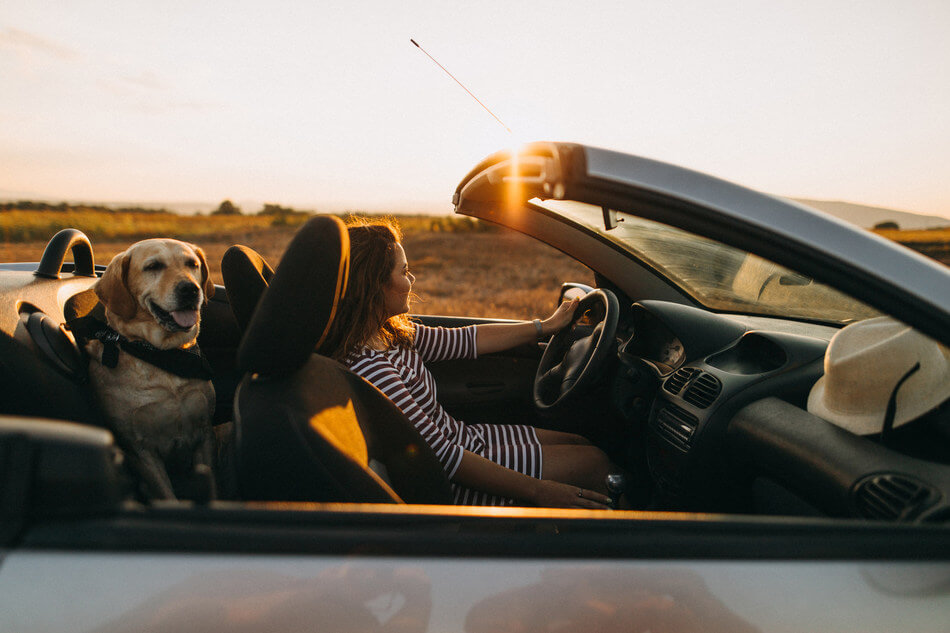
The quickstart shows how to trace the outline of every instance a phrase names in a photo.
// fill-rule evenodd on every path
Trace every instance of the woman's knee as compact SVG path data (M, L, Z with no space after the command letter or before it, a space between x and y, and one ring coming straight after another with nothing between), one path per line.
M543 463L543 478L580 486L594 490L603 491L606 486L605 481L607 476L611 471L612 465L606 454L597 447L590 445L556 445L542 447Z

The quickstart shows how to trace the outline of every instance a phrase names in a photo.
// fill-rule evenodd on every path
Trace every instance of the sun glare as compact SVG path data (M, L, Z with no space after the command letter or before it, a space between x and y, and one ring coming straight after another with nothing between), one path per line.
M505 177L505 199L506 207L510 210L515 210L522 205L524 197L523 176L520 172L520 167L521 145L513 145L509 150L511 154L510 169L509 175Z

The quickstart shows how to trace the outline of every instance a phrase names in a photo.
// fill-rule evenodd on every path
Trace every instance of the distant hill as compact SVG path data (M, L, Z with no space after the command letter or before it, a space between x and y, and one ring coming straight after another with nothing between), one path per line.
M818 210L822 211L863 228L872 228L881 222L892 221L897 223L900 229L926 229L950 226L950 218L929 215L925 215L885 208L857 204L839 201L815 200L811 199L791 198L791 200Z

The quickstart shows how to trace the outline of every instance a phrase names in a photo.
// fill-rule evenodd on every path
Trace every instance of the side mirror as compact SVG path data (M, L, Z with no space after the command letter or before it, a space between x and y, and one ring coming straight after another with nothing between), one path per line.
M575 298L582 298L595 289L585 284L570 282L562 284L559 296L559 303L571 300Z
M75 423L23 417L0 416L0 545L8 543L33 519L99 516L117 512L124 502L128 488L121 469L122 454L116 447L110 432L103 429Z

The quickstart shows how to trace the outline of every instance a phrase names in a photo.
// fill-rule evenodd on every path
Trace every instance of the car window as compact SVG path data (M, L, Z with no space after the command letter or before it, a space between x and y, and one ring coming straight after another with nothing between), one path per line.
M847 295L784 267L745 251L657 222L616 211L608 212L617 220L615 228L604 229L604 212L601 207L575 201L555 200L534 200L537 205L548 208L581 224L648 264L708 309L799 319L811 319L842 324L881 315L878 311Z
M411 311L416 314L521 319L544 317L555 308L561 283L568 281L594 285L594 276L591 270L553 248L509 229L480 223L477 230L448 232L430 231L405 233L404 243L411 272L417 277L412 289L416 296Z

